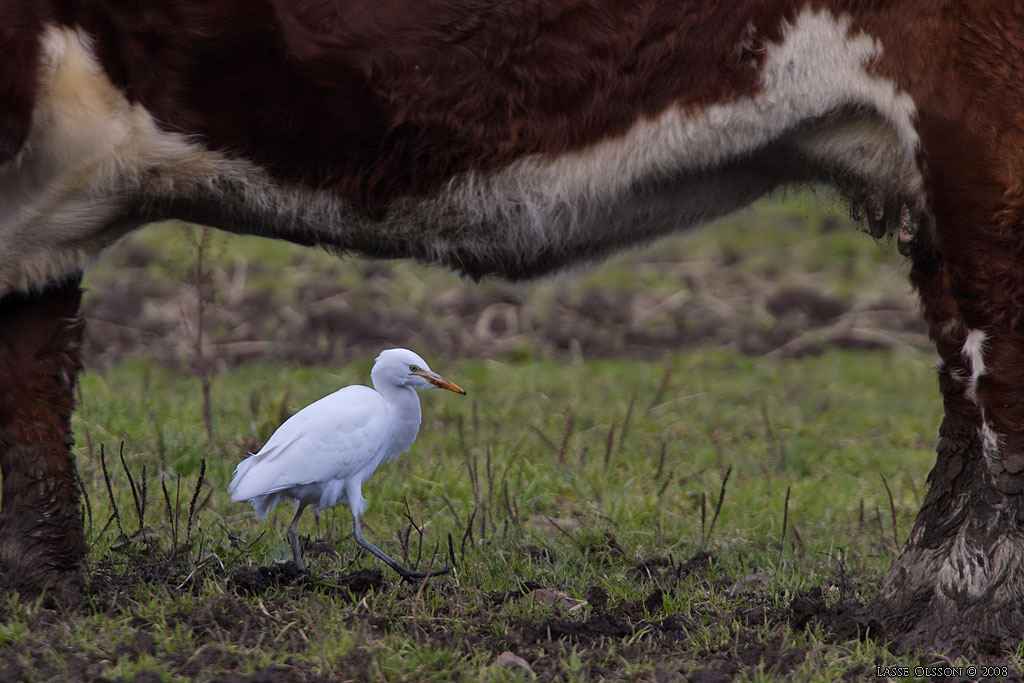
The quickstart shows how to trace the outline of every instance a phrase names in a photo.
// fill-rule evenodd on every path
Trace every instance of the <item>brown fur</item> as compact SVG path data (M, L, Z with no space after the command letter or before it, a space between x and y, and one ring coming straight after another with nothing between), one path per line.
M377 214L395 197L430 195L452 176L465 170L491 171L529 153L556 155L625 131L639 117L653 117L674 102L692 108L756 91L759 44L779 39L779 21L793 14L792 0L734 3L574 0L505 3L486 0L354 3L276 1L270 6L243 0L173 0L136 4L112 14L106 2L64 3L57 16L65 23L82 25L95 37L104 66L130 97L144 104L167 129L201 135L211 147L255 160L280 178L333 190L353 204ZM750 23L759 28L744 50L735 50Z
M21 148L28 134L37 86L36 79L40 51L37 36L42 24L42 17L37 3L20 0L0 0L0 50L3 54L4 66L0 70L0 163L12 158Z
M921 288L922 301L943 357L951 357L953 350L942 354L943 343L937 332L942 317L959 319L966 328L983 330L989 335L985 355L987 373L979 379L978 398L987 419L1005 440L1008 451L1024 450L1024 276L1024 154L1024 94L1019 75L1024 65L1024 12L1019 3L977 3L961 9L947 43L955 48L957 61L943 64L949 70L917 85L921 137L928 164L928 196L936 222L936 240L941 259L941 287ZM939 80L945 83L944 90L937 90ZM928 312L943 309L943 316Z
M80 352L84 327L77 315L81 297L78 274L36 293L10 294L0 300L0 472L2 476L2 498L0 502L0 591L13 589L28 597L47 589L51 602L74 603L79 597L78 567L85 550L77 474L70 450L74 384L81 367Z

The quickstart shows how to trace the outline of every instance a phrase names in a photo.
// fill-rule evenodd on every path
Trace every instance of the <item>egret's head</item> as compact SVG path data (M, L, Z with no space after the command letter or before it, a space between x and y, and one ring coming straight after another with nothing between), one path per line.
M429 389L439 387L461 394L467 394L461 387L432 371L424 360L417 354L409 350L399 348L382 351L376 359L371 375L375 386L380 387L383 381L394 386L409 386L416 389Z

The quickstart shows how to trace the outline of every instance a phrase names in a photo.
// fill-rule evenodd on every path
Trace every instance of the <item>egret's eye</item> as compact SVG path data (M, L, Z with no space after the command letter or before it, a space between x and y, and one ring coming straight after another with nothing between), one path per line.
M414 365L410 365L409 368L411 372L415 373L420 372L420 368L417 367L419 366Z

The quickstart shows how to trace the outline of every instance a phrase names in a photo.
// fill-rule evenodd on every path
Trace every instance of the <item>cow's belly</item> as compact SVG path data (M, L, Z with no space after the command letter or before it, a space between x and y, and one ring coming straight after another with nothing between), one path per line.
M182 218L237 232L252 233L378 257L411 257L456 268L472 276L528 277L580 261L595 260L619 248L704 222L743 206L782 183L828 181L881 216L900 206L925 211L912 100L869 69L882 48L870 36L850 33L847 21L807 10L787 29L783 42L767 47L759 93L696 109L673 107L652 119L641 119L625 134L558 157L526 157L491 173L465 172L450 179L436 196L393 199L382 215L370 218L333 194L279 182L255 164L204 148L199 140L161 130L142 105L130 103L105 75L82 32L50 27L45 36L44 80L28 143L16 159L0 167L0 292L38 285L81 265L125 232L155 219Z

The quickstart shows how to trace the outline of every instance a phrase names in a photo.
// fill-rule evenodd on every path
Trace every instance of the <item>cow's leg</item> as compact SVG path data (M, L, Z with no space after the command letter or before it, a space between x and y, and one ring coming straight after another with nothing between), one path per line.
M989 240L986 250L968 245L946 246L942 263L925 259L915 262L912 274L921 296L924 313L939 352L939 384L945 407L936 463L929 477L930 488L907 542L871 608L884 622L890 635L910 647L968 648L980 651L998 651L1024 641L1024 328L1024 302L1016 298L1024 279L1012 245ZM976 240L987 239L983 231L971 227Z
M70 427L75 382L81 366L80 354L84 325L78 314L81 295L79 273L30 294L13 293L0 298L0 472L3 481L0 496L0 591L18 591L22 596L33 597L43 593L55 603L67 605L79 600L81 588L80 566L86 549Z

